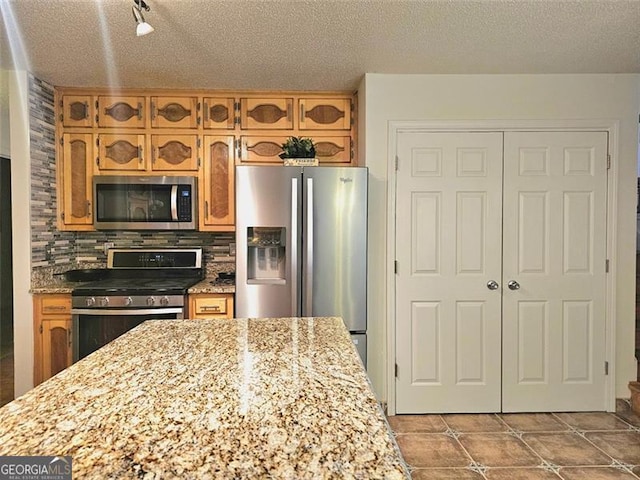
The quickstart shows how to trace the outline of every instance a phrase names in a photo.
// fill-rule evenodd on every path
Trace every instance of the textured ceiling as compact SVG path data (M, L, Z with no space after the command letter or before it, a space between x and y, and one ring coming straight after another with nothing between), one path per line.
M397 0L231 0L146 0L152 9L144 15L156 32L136 38L130 0L0 0L4 28L0 40L0 66L10 69L12 57L17 66L56 86L113 86L158 88L350 90L356 88L364 73L485 74L510 73L640 73L640 0L535 0L494 1L438 0L407 1Z

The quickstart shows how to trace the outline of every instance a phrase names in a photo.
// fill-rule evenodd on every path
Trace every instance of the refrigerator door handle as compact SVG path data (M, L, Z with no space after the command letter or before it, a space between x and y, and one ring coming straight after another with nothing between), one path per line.
M290 255L291 261L291 310L292 316L297 316L301 313L299 312L298 295L298 238L298 178L291 178L291 227L290 231L291 243Z
M313 200L314 196L313 187L313 178L307 178L306 195L306 213L305 217L306 231L305 235L306 245L306 254L304 270L305 289L303 313L304 316L312 316L313 298L313 241L314 237L313 208Z

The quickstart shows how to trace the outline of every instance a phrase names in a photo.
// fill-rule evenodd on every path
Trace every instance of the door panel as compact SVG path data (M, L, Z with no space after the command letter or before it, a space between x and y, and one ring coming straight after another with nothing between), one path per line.
M398 413L455 412L484 412L500 410L500 291L487 289L487 281L501 281L501 229L502 133L401 133L398 138L397 213L397 244L398 274L396 278L396 351L398 367L396 408Z
M503 288L503 366L503 411L521 411L605 410L605 379L604 375L605 345L606 176L607 134L603 132L514 132L505 134L504 180L504 282L517 281L520 289Z

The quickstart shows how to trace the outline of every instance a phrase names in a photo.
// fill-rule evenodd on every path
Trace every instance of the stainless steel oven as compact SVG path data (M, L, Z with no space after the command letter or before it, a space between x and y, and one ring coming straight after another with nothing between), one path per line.
M74 362L90 354L146 320L182 319L185 315L188 288L203 278L201 247L189 249L110 249L108 255L107 278L78 286L72 291L73 349Z

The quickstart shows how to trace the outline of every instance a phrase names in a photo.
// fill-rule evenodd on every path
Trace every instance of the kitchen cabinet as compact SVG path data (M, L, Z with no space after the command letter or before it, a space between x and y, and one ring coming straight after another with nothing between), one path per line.
M240 139L239 160L241 164L250 163L260 164L265 163L283 164L283 160L279 156L283 151L281 145L285 142L288 137L286 134L281 136L242 136ZM314 141L316 148L316 156L320 164L328 163L333 164L347 164L351 162L352 156L352 144L350 136L341 136L323 137L318 136L316 137L311 137Z
M241 98L240 103L240 117L242 129L258 129L281 130L289 130L293 129L293 98Z
M73 362L72 337L71 295L65 294L34 295L34 384L36 385L55 375L69 366Z
M66 95L62 97L61 104L62 111L59 116L64 127L89 127L93 126L94 113L92 97L89 95Z
M320 98L299 98L299 130L349 130L351 127L351 100L348 98L334 98L330 99Z
M236 123L236 103L234 97L205 97L203 100L203 125L205 129L217 129L234 130Z
M353 157L352 149L353 147L352 141L350 136L346 135L347 136L325 137L314 137L316 152L316 156L321 164L339 164L350 163Z
M223 318L234 318L234 294L191 294L189 297L189 309L188 314L189 318L194 319Z
M58 173L59 197L62 200L58 203L59 223L60 230L77 230L90 229L93 221L92 214L92 186L93 164L93 135L84 133L75 133L71 134L64 134L62 138L62 153Z
M151 135L151 171L187 171L191 172L198 171L199 165L199 143L198 135Z
M235 222L235 176L234 153L234 136L204 136L204 162L200 192L200 230L233 231Z
M97 168L99 173L103 173L112 174L118 172L129 172L133 171L142 172L146 169L144 158L145 135L139 134L100 134L97 141L98 147L98 151Z
M197 128L200 121L199 110L200 104L197 97L165 97L153 96L150 103L151 115L151 128Z
M98 96L97 105L97 121L98 127L140 128L145 127L145 105L146 101L144 96Z

